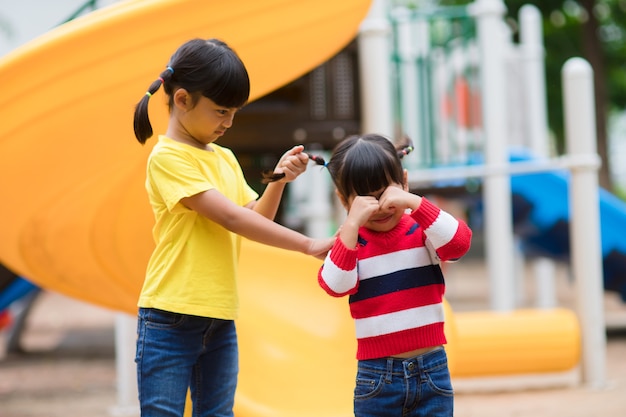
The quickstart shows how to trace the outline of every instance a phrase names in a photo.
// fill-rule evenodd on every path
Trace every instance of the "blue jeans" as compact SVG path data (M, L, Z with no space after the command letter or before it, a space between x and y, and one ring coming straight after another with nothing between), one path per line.
M154 309L139 308L138 317L138 333L136 357L139 399L142 417L183 417L187 392L189 388L193 406L193 417L233 417L234 397L237 383L238 367L238 347L234 321L186 315Z
M453 393L445 350L441 348L409 359L391 358L384 358L358 361L357 377L354 395L354 413L356 417L383 417L387 416L400 417L449 417L453 416Z

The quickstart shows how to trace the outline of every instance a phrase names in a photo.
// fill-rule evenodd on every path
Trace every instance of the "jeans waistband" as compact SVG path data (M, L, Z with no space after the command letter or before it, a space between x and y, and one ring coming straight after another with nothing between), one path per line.
M443 347L439 347L429 352L410 358L397 358L389 357L365 360L361 360L357 363L360 370L367 370L383 374L392 375L402 375L406 377L414 376L422 372L427 372L432 369L447 365L447 358L446 353Z

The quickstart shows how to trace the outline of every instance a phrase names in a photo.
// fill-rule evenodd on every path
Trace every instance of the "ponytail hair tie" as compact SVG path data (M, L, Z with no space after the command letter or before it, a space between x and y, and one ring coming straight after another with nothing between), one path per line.
M150 91L146 92L146 96L150 97L153 95L149 92Z
M174 69L170 66L169 67L168 65L166 69L170 71L172 75L174 73Z
M315 162L316 164L321 165L325 167L327 166L327 163L321 156L309 154L307 152L307 154L311 160Z
M405 156L407 155L415 149L413 147L409 145L401 149L398 153L398 157L401 159Z

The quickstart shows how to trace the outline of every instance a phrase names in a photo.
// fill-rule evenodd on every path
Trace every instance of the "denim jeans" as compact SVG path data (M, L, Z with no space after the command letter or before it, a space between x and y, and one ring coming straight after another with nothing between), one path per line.
M386 358L358 361L357 377L354 395L354 413L356 417L382 417L386 416L401 417L453 417L453 393L445 350L441 348L409 359L391 358Z
M155 309L140 308L138 315L138 334L136 354L139 399L142 417L183 417L187 392L189 388L193 405L193 417L232 417L238 370L238 351L236 329L233 321L178 314Z

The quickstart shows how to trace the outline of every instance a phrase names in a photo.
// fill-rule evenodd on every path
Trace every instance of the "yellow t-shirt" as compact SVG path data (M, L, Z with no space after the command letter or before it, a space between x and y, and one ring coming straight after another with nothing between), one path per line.
M212 144L213 152L202 150L161 136L148 158L146 187L155 217L153 236L156 246L148 265L145 279L138 303L139 307L154 308L185 314L235 320L239 308L236 277L241 237L180 204L181 199L211 189L216 189L236 204L243 206L256 199L258 195L246 182L237 159L229 149Z

